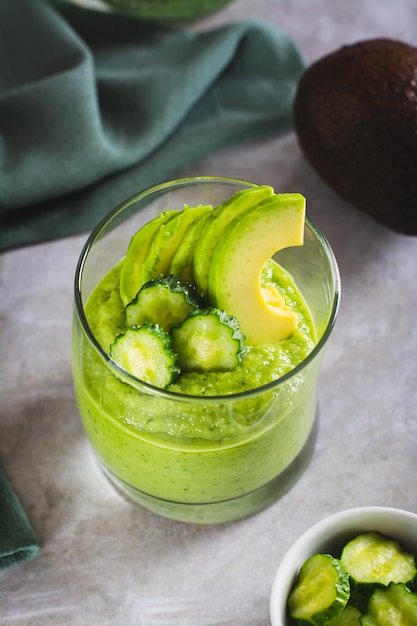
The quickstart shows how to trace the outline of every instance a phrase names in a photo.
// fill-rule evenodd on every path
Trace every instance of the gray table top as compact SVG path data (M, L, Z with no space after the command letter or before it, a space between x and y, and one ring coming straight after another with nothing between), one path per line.
M193 526L166 520L129 504L113 491L94 464L79 420L72 389L70 347L73 272L86 235L7 252L0 256L1 358L0 454L10 480L43 544L38 558L0 573L0 624L17 626L84 625L191 626L269 626L269 595L276 568L286 550L303 530L326 515L352 506L385 505L417 512L417 355L416 292L417 239L390 232L341 200L320 181L302 157L293 132L234 149L225 150L188 169L184 174L221 174L269 184L282 191L299 191L307 196L309 214L327 236L339 261L342 283L342 301L337 324L325 354L319 387L320 427L315 456L303 477L279 502L255 517L225 526ZM243 18L267 19L288 31L299 44L308 63L348 42L385 35L417 44L417 6L414 0L372 2L368 0L238 0L221 12L197 24L198 29Z

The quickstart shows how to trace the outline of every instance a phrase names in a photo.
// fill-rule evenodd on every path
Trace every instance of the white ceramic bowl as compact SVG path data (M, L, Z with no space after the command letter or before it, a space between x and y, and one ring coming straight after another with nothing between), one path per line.
M351 539L360 533L370 531L375 531L395 539L408 551L417 556L417 515L403 510L383 507L362 507L347 510L331 515L316 523L302 534L290 548L284 557L278 569L273 583L270 601L270 614L272 626L290 626L286 610L288 596L294 584L301 566L309 557L316 553L329 553L339 558L342 547Z

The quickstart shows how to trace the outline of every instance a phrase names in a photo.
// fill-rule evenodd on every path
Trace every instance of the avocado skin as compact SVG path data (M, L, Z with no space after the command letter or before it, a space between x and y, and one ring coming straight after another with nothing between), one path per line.
M306 159L322 180L341 197L385 226L397 232L409 235L417 235L417 48L392 39L378 38L346 46L320 59L305 70L299 82L293 108L294 124L300 147Z

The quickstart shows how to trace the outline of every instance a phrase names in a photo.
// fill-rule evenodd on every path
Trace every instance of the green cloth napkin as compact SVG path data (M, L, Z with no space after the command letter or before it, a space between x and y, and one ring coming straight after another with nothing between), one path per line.
M27 518L25 513L8 480L0 467L0 571L27 560L37 555L40 549L39 543L34 531Z
M161 27L129 16L85 9L75 5L44 0L0 0L0 250L86 231L90 229L119 202L146 187L171 178L181 169L226 146L274 134L292 124L291 108L297 82L304 68L304 62L297 47L287 34L271 24L255 21L244 21L202 32Z

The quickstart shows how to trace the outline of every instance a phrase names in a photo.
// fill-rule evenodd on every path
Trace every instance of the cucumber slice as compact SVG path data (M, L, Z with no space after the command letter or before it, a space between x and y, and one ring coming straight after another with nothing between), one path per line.
M134 234L130 242L122 267L120 279L120 293L122 301L125 307L135 297L141 287L140 274L142 265L148 253L149 247L154 236L161 226L166 223L179 212L172 210L161 213L152 220L148 222Z
M417 626L417 594L411 592L404 583L390 583L388 587L376 589L373 593L369 601L367 613L361 617L361 626Z
M223 311L214 308L194 309L179 326L173 328L171 332L173 342L173 346L179 357L179 364L182 371L229 371L236 368L246 352L244 345L244 337L239 328L237 320Z
M344 548L341 555L341 560L345 569L349 574L354 588L368 595L373 591L375 585L386 586L391 582L400 583L410 582L417 574L417 570L413 555L406 553L399 543L376 532L367 532L359 535L349 542Z
M179 280L174 275L169 275L145 283L139 291L136 297L125 309L126 327L139 326L145 323L157 323L167 331L184 320L192 309L205 306L204 300L197 291L196 287L190 284Z
M170 335L158 325L150 324L144 324L143 326L129 328L123 333L117 336L114 342L110 347L110 355L113 360L128 373L145 382L163 389L174 380L179 372L177 364L177 356L172 347Z
M321 626L330 622L340 614L347 604L350 594L349 576L343 567L341 561L328 554L315 554L306 561L301 568L295 587L291 592L288 599L288 607L290 615L299 625L310 625Z

